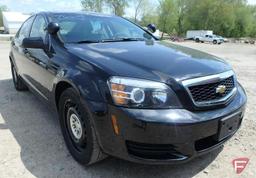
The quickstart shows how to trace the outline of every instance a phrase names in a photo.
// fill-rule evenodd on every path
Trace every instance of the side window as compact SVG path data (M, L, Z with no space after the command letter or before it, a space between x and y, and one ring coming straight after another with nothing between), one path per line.
M74 28L76 24L76 22L66 21L61 22L59 23L60 27L61 27L59 33L60 31L60 34L65 36L66 35L71 32Z
M16 36L18 40L22 41L23 39L29 37L29 35L32 23L33 23L34 17L30 17L29 19L25 21L17 34L17 36Z
M42 37L43 40L45 40L46 36L46 30L45 32L46 22L43 16L39 15L40 16L37 16L32 26L31 33L30 32L30 37Z

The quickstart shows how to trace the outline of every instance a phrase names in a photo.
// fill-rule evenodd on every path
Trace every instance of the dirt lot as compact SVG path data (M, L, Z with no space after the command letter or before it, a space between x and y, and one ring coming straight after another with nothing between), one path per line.
M76 163L72 158L65 147L58 123L56 114L49 111L47 107L33 96L30 92L16 92L13 87L11 76L8 56L9 48L9 43L0 42L0 145L0 178L8 177L103 177L186 177L256 177L256 124L255 120L256 112L256 46L231 44L216 45L204 44L198 44L190 42L178 43L181 45L187 46L208 52L225 59L232 64L238 76L239 80L246 89L248 97L248 102L246 115L241 129L223 148L212 153L198 158L188 163L180 165L164 166L152 166L136 164L113 158L109 158L102 162L86 168ZM240 175L236 175L231 163L232 160L240 157L248 157L250 160L245 170Z

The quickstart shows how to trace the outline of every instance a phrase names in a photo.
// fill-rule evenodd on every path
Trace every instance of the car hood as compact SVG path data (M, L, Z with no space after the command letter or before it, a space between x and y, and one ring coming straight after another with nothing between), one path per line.
M105 70L111 75L140 78L158 81L164 81L171 79L178 81L185 79L220 73L231 69L230 65L216 57L193 49L172 44L167 42L155 41L148 41L118 42L82 44L67 44L66 47L68 51L82 59L87 61Z

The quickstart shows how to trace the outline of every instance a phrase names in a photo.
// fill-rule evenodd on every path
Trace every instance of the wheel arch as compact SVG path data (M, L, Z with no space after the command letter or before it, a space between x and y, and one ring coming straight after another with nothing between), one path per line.
M59 98L60 100L61 95L65 90L69 88L73 88L77 93L82 100L91 101L103 101L104 99L100 90L99 86L97 86L97 84L91 82L87 80L88 81L81 82L85 78L72 78L75 80L71 80L65 79L61 80L56 83L53 92L54 90L54 102L57 109L58 111Z
M13 62L11 55L10 57L9 55L9 59L12 64Z
M15 63L13 58L10 53L9 58L10 62L12 65L16 65L13 63Z
M71 88L75 89L78 95L79 94L80 96L80 93L77 87L71 82L67 80L63 80L61 81L60 81L56 84L54 92L54 97L55 105L57 109L58 110L59 110L58 103L59 105L59 100L61 95L66 89Z

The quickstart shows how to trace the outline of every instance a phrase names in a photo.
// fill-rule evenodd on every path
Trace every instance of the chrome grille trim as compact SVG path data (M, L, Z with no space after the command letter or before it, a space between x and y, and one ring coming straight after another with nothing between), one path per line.
M235 73L231 70L223 73L212 75L201 77L190 79L184 80L181 82L182 84L185 88L189 95L195 106L199 107L212 106L216 105L223 104L227 103L236 93L237 92L236 81ZM214 100L200 102L196 102L193 97L189 89L189 87L201 85L208 84L216 82L219 82L230 77L233 76L234 84L235 87L232 90L229 94L222 98Z

